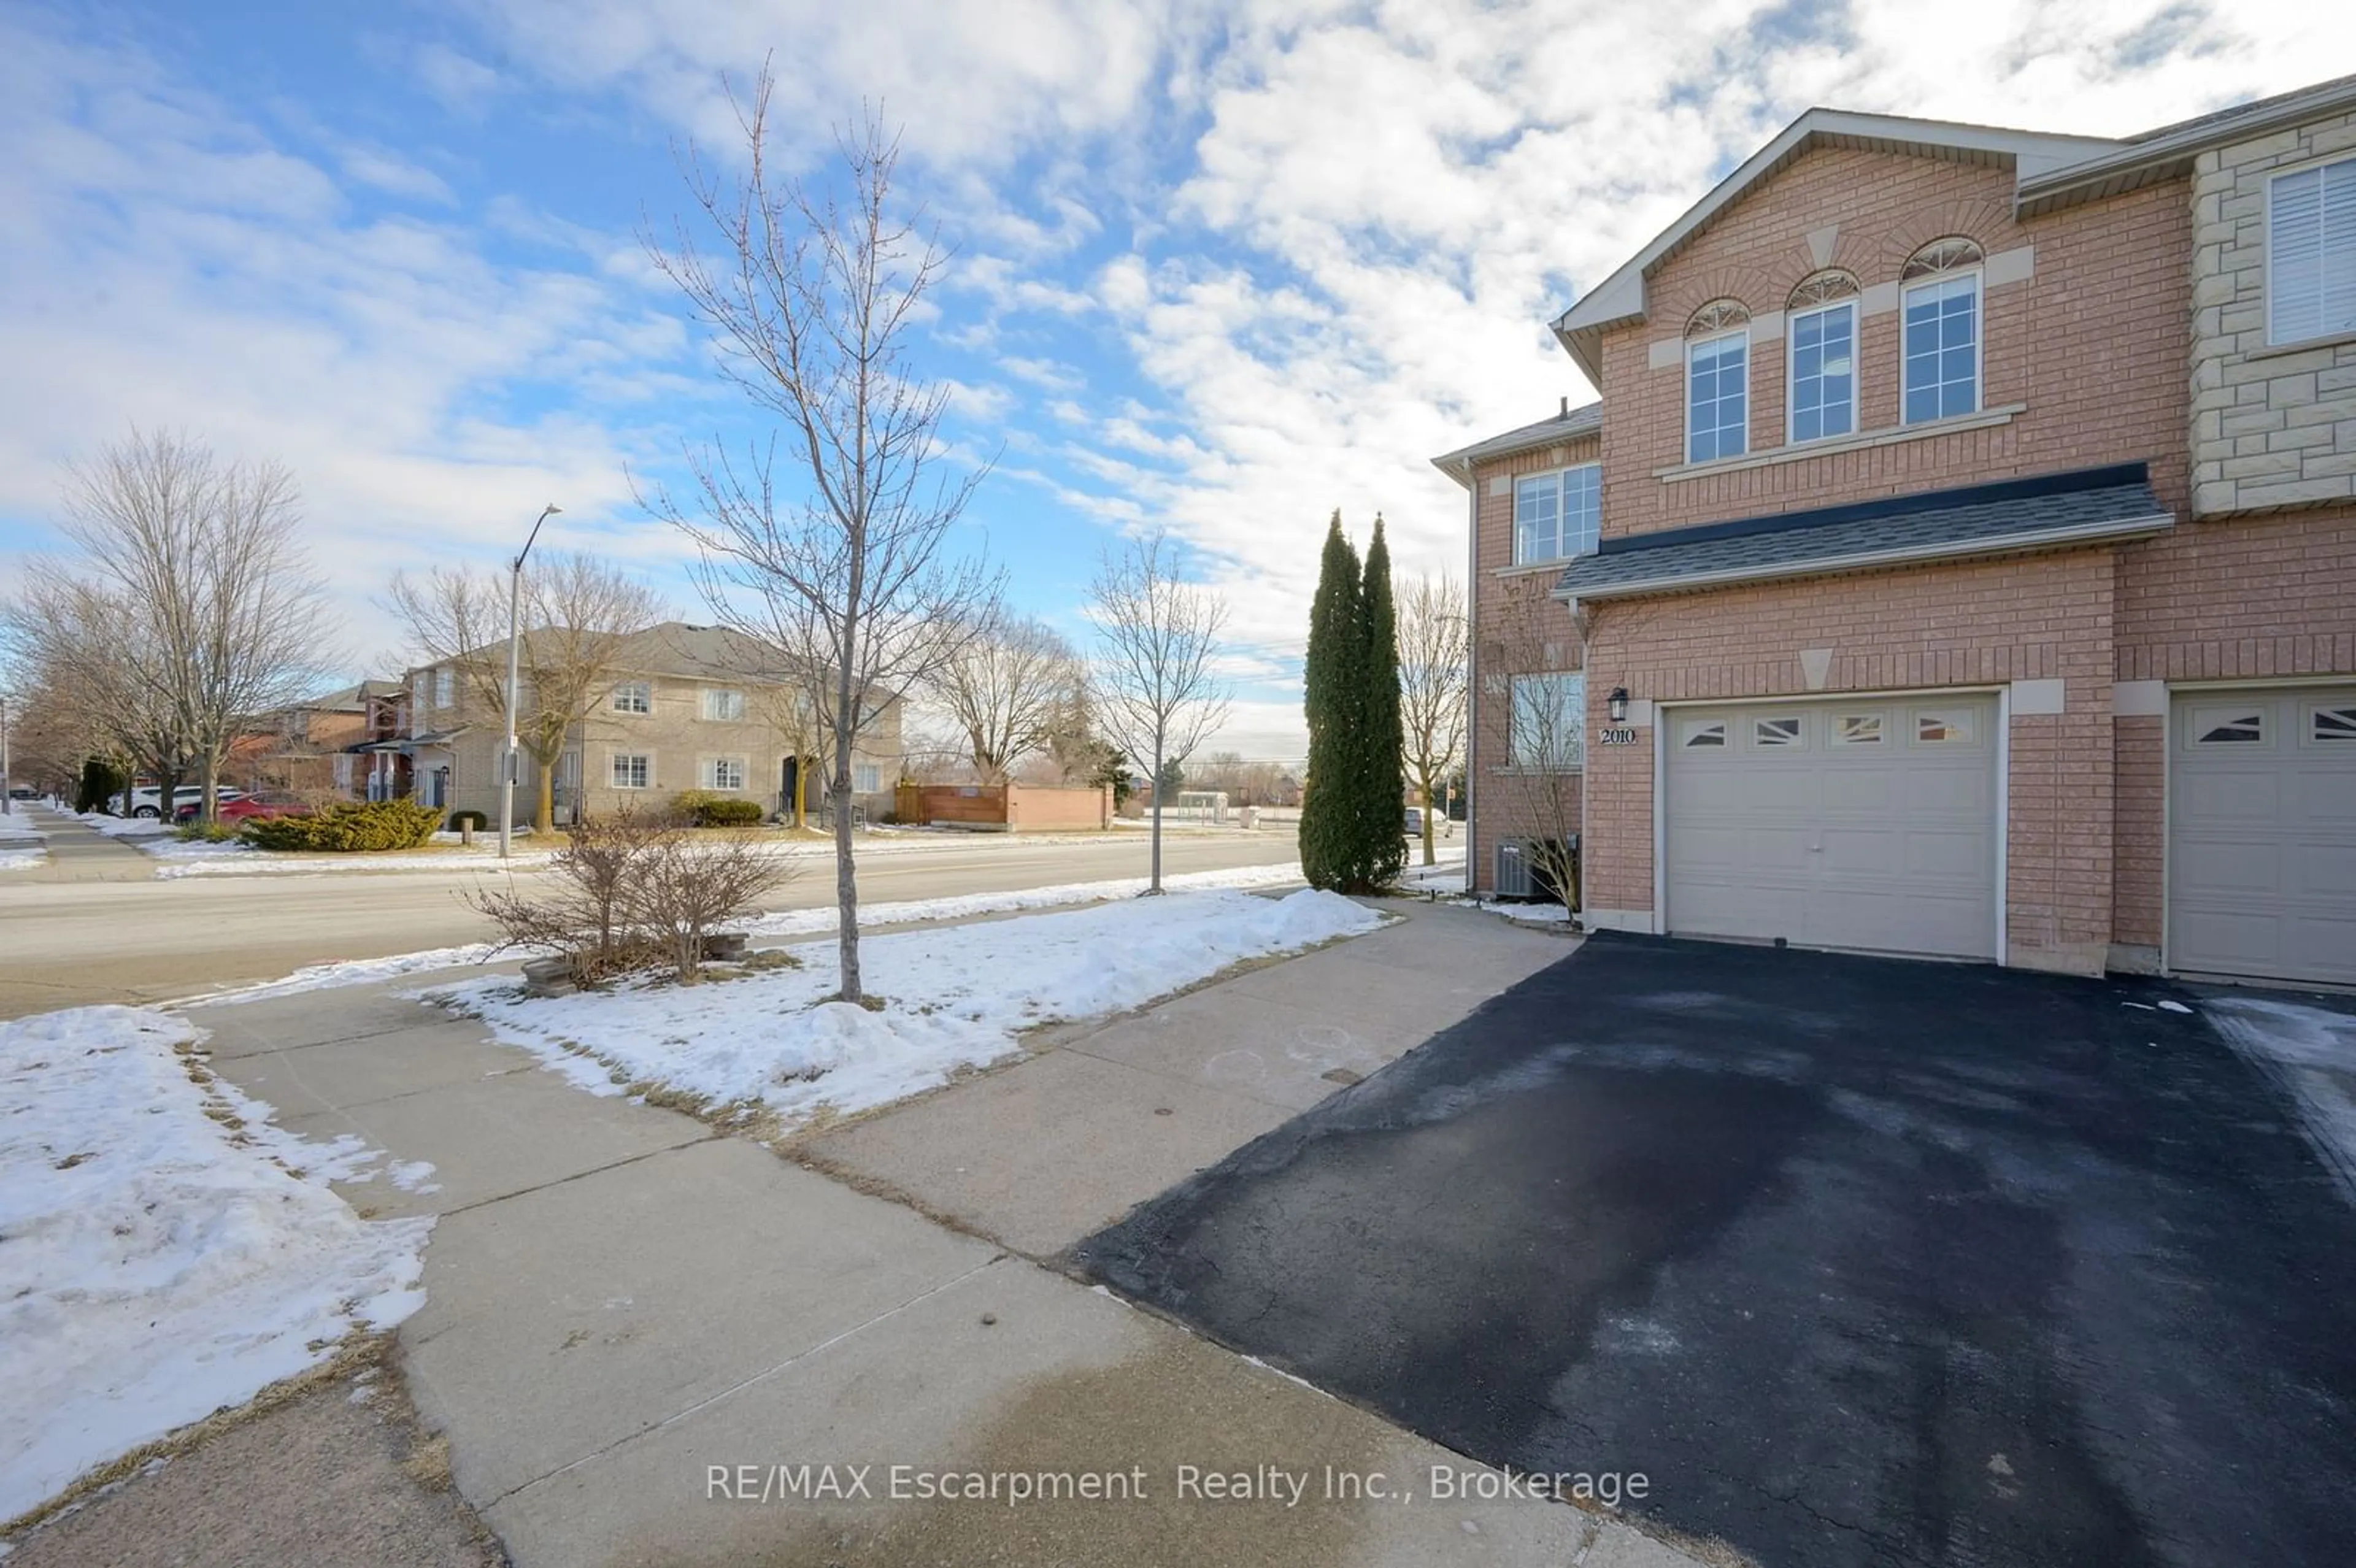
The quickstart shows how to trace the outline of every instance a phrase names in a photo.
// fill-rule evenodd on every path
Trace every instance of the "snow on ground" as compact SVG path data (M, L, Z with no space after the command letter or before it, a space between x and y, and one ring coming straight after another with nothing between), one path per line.
M390 1328L421 1305L422 1253L432 1221L363 1221L326 1183L360 1178L375 1157L352 1137L315 1145L270 1125L271 1108L217 1081L199 1088L176 1048L201 1040L201 1029L153 1009L94 1006L0 1023L0 1521L40 1505L90 1469L319 1362L352 1328Z
M832 943L809 943L789 950L802 965L688 987L649 982L552 998L529 998L506 979L477 981L426 994L483 1018L500 1040L527 1048L592 1093L617 1093L610 1070L722 1104L756 1102L791 1120L871 1108L941 1084L960 1068L986 1063L1018 1051L1020 1032L1041 1023L1093 1017L1140 1006L1249 958L1277 955L1376 929L1385 917L1332 893L1302 890L1279 901L1227 890L1187 892L996 922L869 936L861 946L865 988L888 1000L879 1012L823 998L840 987Z
M155 817L120 817L99 813L69 813L79 821L108 837L135 840L155 837L168 833L167 827Z
M24 839L0 839L0 872L29 869L43 864L46 859L45 851L38 848L26 848Z
M862 928L953 920L1132 897L1145 891L1146 878L1114 880L927 900L863 904L860 910ZM342 961L306 966L280 981L181 999L187 1003L245 1002L488 963L501 956L489 943L479 943L376 958ZM1164 886L1173 891L1266 888L1300 882L1301 876L1298 862L1164 875ZM831 908L775 912L728 923L730 929L768 938L834 932L838 913Z
M2356 1013L2302 1005L2258 996L2235 994L2205 997L2201 1008L2233 1046L2289 1088L2299 1107L2303 1132L2337 1179L2348 1199L2356 1203ZM2161 1003L2160 1007L2188 1012L2180 1004Z
M1476 898L1451 901L1524 924L1552 926L1569 924L1572 918L1569 911L1560 903L1524 902Z

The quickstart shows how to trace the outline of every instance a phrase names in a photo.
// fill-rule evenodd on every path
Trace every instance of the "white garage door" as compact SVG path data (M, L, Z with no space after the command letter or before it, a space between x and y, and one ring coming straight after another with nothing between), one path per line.
M2305 689L2181 694L2173 704L2170 729L2169 964L2175 970L2356 984L2356 687Z
M1676 933L1772 939L1803 945L1985 958L1995 956L1997 836L1996 703L1975 695L1666 710L1666 925Z

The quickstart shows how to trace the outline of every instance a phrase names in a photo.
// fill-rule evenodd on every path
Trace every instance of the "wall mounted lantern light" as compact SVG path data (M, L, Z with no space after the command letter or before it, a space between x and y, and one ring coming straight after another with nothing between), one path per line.
M1616 687L1610 694L1608 699L1610 720L1615 725L1623 723L1628 716L1629 694L1625 687Z

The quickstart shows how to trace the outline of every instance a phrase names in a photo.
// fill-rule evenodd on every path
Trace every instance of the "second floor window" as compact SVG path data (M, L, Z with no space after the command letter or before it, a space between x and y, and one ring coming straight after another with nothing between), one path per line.
M438 709L451 708L455 702L455 671L445 667L434 671L434 704Z
M1748 328L1688 342L1687 349L1687 462L1699 463L1740 455L1747 451L1747 411Z
M2268 340L2278 344L2356 332L2356 157L2275 176L2270 183L2268 222Z
M615 688L611 702L611 710L621 713L647 714L651 712L651 689L649 682L625 682Z
M1976 412L1979 406L1979 327L1980 278L1976 272L1948 275L1906 289L1903 303L1903 421L1910 424Z
M1600 464L1587 464L1553 473L1525 476L1515 483L1514 563L1517 565L1567 558L1592 552L1597 549L1601 504Z
M1787 325L1790 373L1790 441L1799 443L1849 434L1855 430L1856 387L1855 366L1856 308L1854 303L1840 303L1789 315Z
M852 785L854 793L864 794L875 794L882 790L880 768L877 764L854 762L852 771Z
M702 716L706 720L722 721L740 721L744 718L745 698L743 690L708 688L702 692Z
M1566 771L1584 766L1584 672L1515 676L1511 683L1511 711L1508 741L1510 763L1514 767Z

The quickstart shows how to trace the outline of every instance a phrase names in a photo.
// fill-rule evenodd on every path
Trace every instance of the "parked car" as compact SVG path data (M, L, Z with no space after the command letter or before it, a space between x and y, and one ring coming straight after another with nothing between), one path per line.
M155 818L163 816L161 785L138 786L129 792L127 815L138 818ZM174 790L175 816L188 804L202 802L201 785L180 784ZM225 801L241 797L245 792L223 786L217 792L218 799Z
M260 817L272 817L308 814L309 807L294 795L272 794L249 795L242 792L223 791L218 807L218 819L228 824ZM201 800L191 800L179 805L175 820L184 823L195 820L201 811Z
M1424 830L1424 819L1427 808L1419 806L1407 806L1404 815L1406 836L1420 839ZM1455 820L1443 814L1435 818L1434 831L1436 836L1443 838L1454 836Z

